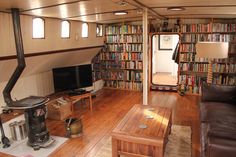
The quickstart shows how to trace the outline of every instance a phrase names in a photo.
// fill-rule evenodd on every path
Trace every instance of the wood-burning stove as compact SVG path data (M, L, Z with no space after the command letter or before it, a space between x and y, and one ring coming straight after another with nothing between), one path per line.
M14 33L16 46L17 58L18 64L15 70L3 91L3 96L8 108L15 109L21 109L25 110L25 115L26 123L28 134L28 145L32 147L36 150L36 149L40 149L42 147L46 147L52 144L54 141L50 136L46 126L45 119L46 110L46 106L45 105L48 100L46 97L30 96L26 98L19 100L13 101L11 97L11 92L15 84L19 78L25 67L25 63L24 52L23 43L20 25L20 20L19 9L17 8L13 8L11 9L12 13L12 16Z

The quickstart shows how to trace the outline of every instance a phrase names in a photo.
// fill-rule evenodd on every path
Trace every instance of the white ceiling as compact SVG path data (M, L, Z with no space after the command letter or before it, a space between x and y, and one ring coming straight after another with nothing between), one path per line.
M37 16L60 18L90 22L109 23L119 22L126 21L134 21L142 19L142 14L137 11L145 7L149 8L150 18L164 19L173 18L236 18L236 0L0 0L0 11L9 12L9 9L14 7L21 9L21 14L25 14ZM186 8L184 11L170 11L166 9L169 7L175 7L177 6ZM128 12L128 14L123 16L115 16L113 13L116 11L120 11L124 10Z

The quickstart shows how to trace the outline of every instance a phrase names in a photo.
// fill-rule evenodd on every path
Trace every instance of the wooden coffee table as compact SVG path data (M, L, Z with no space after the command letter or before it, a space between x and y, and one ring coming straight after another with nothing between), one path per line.
M112 132L112 156L115 157L122 155L136 157L164 157L164 151L171 129L171 110L167 108L160 107L147 105L148 106L140 105L136 105L132 107L132 108L115 128ZM145 125L147 126L145 129Z

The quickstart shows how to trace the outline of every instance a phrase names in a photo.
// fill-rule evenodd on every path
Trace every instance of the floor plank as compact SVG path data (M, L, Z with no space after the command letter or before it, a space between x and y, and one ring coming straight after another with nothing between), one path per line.
M81 117L83 122L83 136L81 137L71 139L55 152L50 157L93 157L98 151L106 142L110 135L112 130L130 109L134 104L142 103L142 92L103 89L93 100L93 110L91 113L88 106L84 106L79 104L75 105L74 117ZM187 125L192 127L192 157L199 157L199 120L198 116L199 112L198 110L199 96L179 96L179 94L171 92L163 92L151 91L149 94L149 104L156 105L164 106L172 109L172 120L173 124ZM65 136L65 124L63 121L47 120L47 123L50 134L60 136Z

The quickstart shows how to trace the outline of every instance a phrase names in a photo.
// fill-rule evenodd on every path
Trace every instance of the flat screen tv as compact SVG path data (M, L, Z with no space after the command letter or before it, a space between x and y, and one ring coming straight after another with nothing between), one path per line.
M57 68L53 69L53 74L54 86L55 92L57 92L69 90L73 90L86 87L92 86L92 71L91 64L85 64L87 65L83 65L67 67Z

